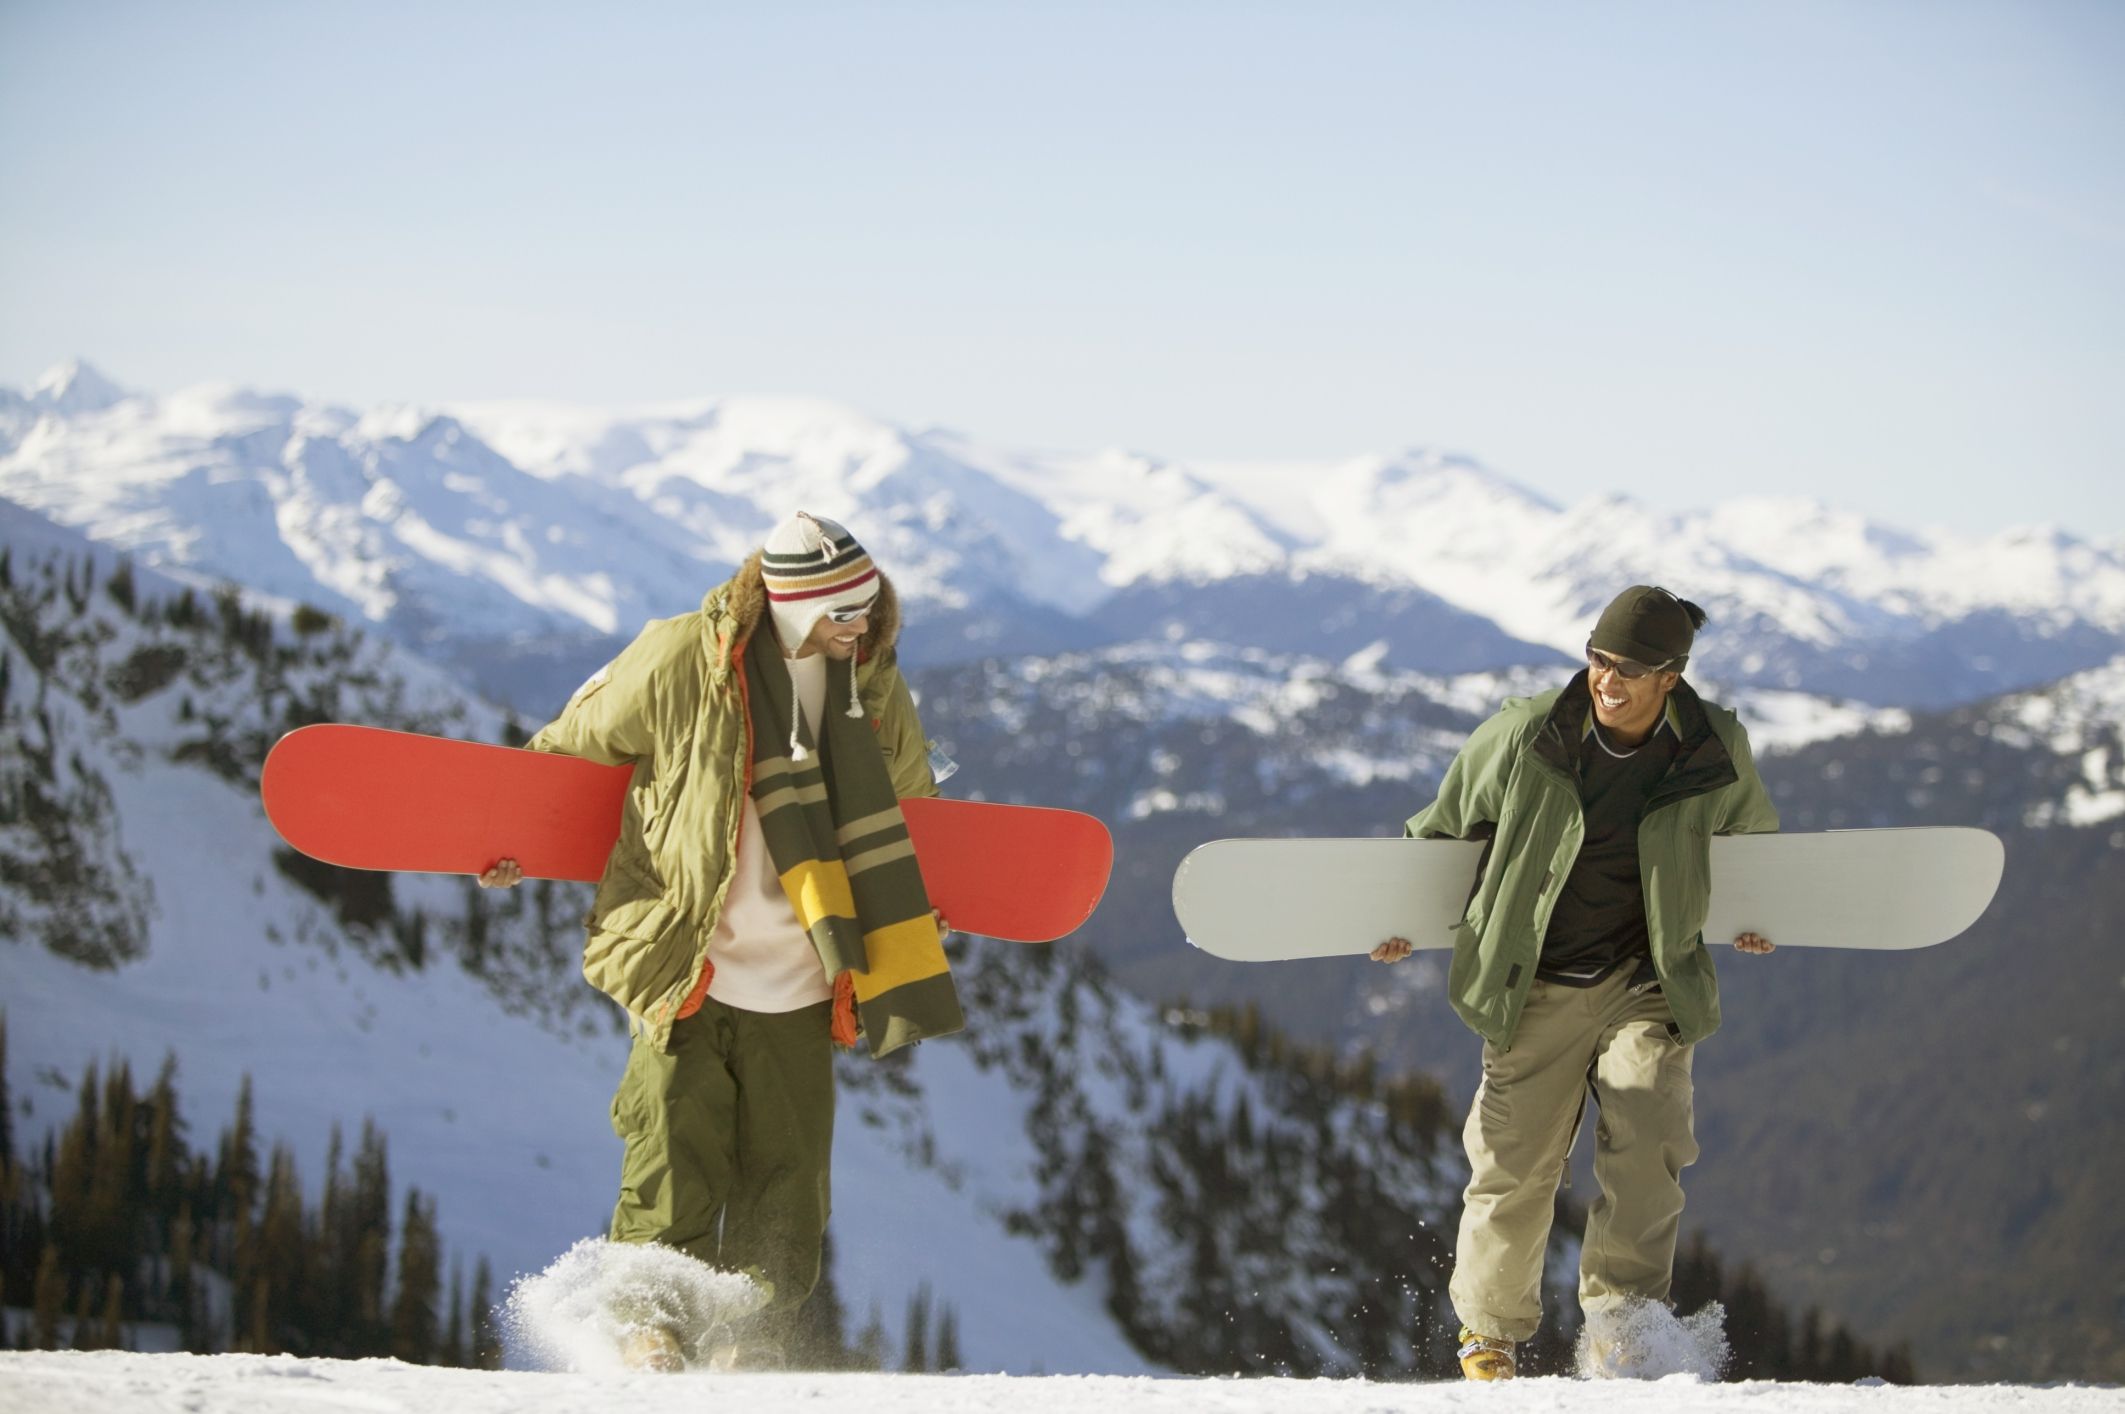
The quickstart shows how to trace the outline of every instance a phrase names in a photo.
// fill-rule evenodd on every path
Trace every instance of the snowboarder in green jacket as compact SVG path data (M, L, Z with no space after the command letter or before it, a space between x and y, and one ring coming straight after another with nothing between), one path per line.
M1631 586L1602 612L1586 646L1587 669L1559 690L1509 702L1477 729L1447 771L1435 802L1406 823L1408 837L1485 840L1478 882L1456 931L1448 988L1456 1012L1483 1038L1482 1078L1463 1133L1470 1165L1450 1294L1462 1325L1460 1359L1469 1378L1502 1379L1515 1373L1515 1345L1534 1337L1541 1320L1541 1276L1556 1195L1589 1092L1599 1107L1595 1172L1601 1192L1588 1211L1578 1291L1598 1364L1623 1365L1629 1356L1606 1338L1638 1304L1667 1300L1683 1198L1680 1171L1695 1160L1691 1070L1694 1047L1720 1024L1714 963L1701 935L1709 904L1711 835L1776 831L1778 822L1736 715L1699 697L1681 676L1705 612L1660 587ZM1399 962L1412 948L1397 937L1373 949L1375 961ZM1732 940L1744 952L1769 953L1771 941L1749 933Z
M755 1280L766 1307L739 1340L650 1309L623 1319L622 1357L639 1368L775 1363L796 1311L816 1285L828 1212L834 1102L832 1048L864 1041L874 1056L964 1025L942 943L944 924L928 900L897 800L938 793L912 697L894 662L898 612L891 586L864 549L839 523L799 512L777 526L762 548L692 613L650 623L620 655L583 685L529 746L634 769L617 840L591 908L583 964L586 978L630 1013L635 1039L611 1112L626 1151L609 1236L617 1243L656 1243ZM480 877L485 887L510 887L522 874L507 858Z

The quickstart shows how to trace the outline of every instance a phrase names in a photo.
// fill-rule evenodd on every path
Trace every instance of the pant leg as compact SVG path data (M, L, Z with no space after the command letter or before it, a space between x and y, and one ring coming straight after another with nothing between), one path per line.
M1582 1255L1579 1298L1586 1313L1618 1307L1633 1299L1665 1302L1670 1292L1680 1216L1685 1205L1680 1172L1699 1157L1694 1135L1692 1067L1694 1046L1680 1043L1670 1032L1671 1013L1658 990L1639 995L1626 989L1612 999L1594 1072L1599 1114L1595 1167L1600 1195L1589 1209Z
M1534 981L1510 1050L1484 1045L1483 1074L1463 1135L1472 1173L1465 1193L1450 1294L1460 1322L1481 1334L1516 1341L1531 1339L1540 1326L1542 1271L1568 1144L1585 1099L1588 1068L1599 1038L1599 1027L1584 990Z
M719 1224L735 1175L734 1141L738 1091L727 1053L735 1036L724 1007L710 1000L697 1013L674 1024L669 1052L657 1050L644 1036L637 1036L612 1107L613 1126L625 1144L620 1191L609 1232L615 1242L667 1244L713 1266L717 1262Z
M830 1172L834 1109L831 1021L831 1001L786 1013L734 1012L737 1036L731 1059L737 1081L736 1162L724 1229L721 1266L753 1272L772 1287L768 1316L792 1316L816 1286L830 1205Z

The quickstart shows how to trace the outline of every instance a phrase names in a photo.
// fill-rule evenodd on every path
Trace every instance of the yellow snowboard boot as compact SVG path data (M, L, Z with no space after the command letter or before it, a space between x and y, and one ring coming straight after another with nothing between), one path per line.
M1459 1332L1460 1345L1458 1355L1464 1376L1470 1380L1493 1381L1512 1379L1516 1373L1515 1347L1513 1342L1480 1335L1463 1325Z

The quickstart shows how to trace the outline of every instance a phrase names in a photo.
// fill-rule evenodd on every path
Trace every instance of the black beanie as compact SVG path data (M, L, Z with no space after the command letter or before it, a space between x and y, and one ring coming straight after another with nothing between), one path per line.
M1690 652L1695 631L1706 618L1704 610L1660 587L1635 585L1618 594L1604 610L1588 641L1592 648L1614 656L1632 659L1650 667L1661 666L1668 671L1681 671Z

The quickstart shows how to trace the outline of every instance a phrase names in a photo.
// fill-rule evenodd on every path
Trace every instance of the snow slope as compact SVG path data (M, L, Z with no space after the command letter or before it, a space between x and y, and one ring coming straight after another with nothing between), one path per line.
M336 1407L389 1413L449 1409L460 1414L560 1414L680 1399L765 1414L786 1410L817 1414L982 1414L1001 1409L1017 1414L1135 1414L1211 1410L1224 1414L1414 1414L1480 1410L1487 1414L1546 1414L1560 1410L1628 1414L1656 1399L1664 1414L1986 1414L2114 1414L2122 1402L2116 1390L2082 1387L1975 1386L1914 1388L1765 1383L1707 1384L1679 1375L1654 1384L1531 1379L1498 1386L1456 1383L1387 1384L1353 1380L1214 1380L1129 1377L747 1374L613 1377L424 1369L386 1360L353 1362L243 1356L0 1353L0 1405L47 1414L158 1414L170 1410L210 1409L222 1414L268 1414Z

